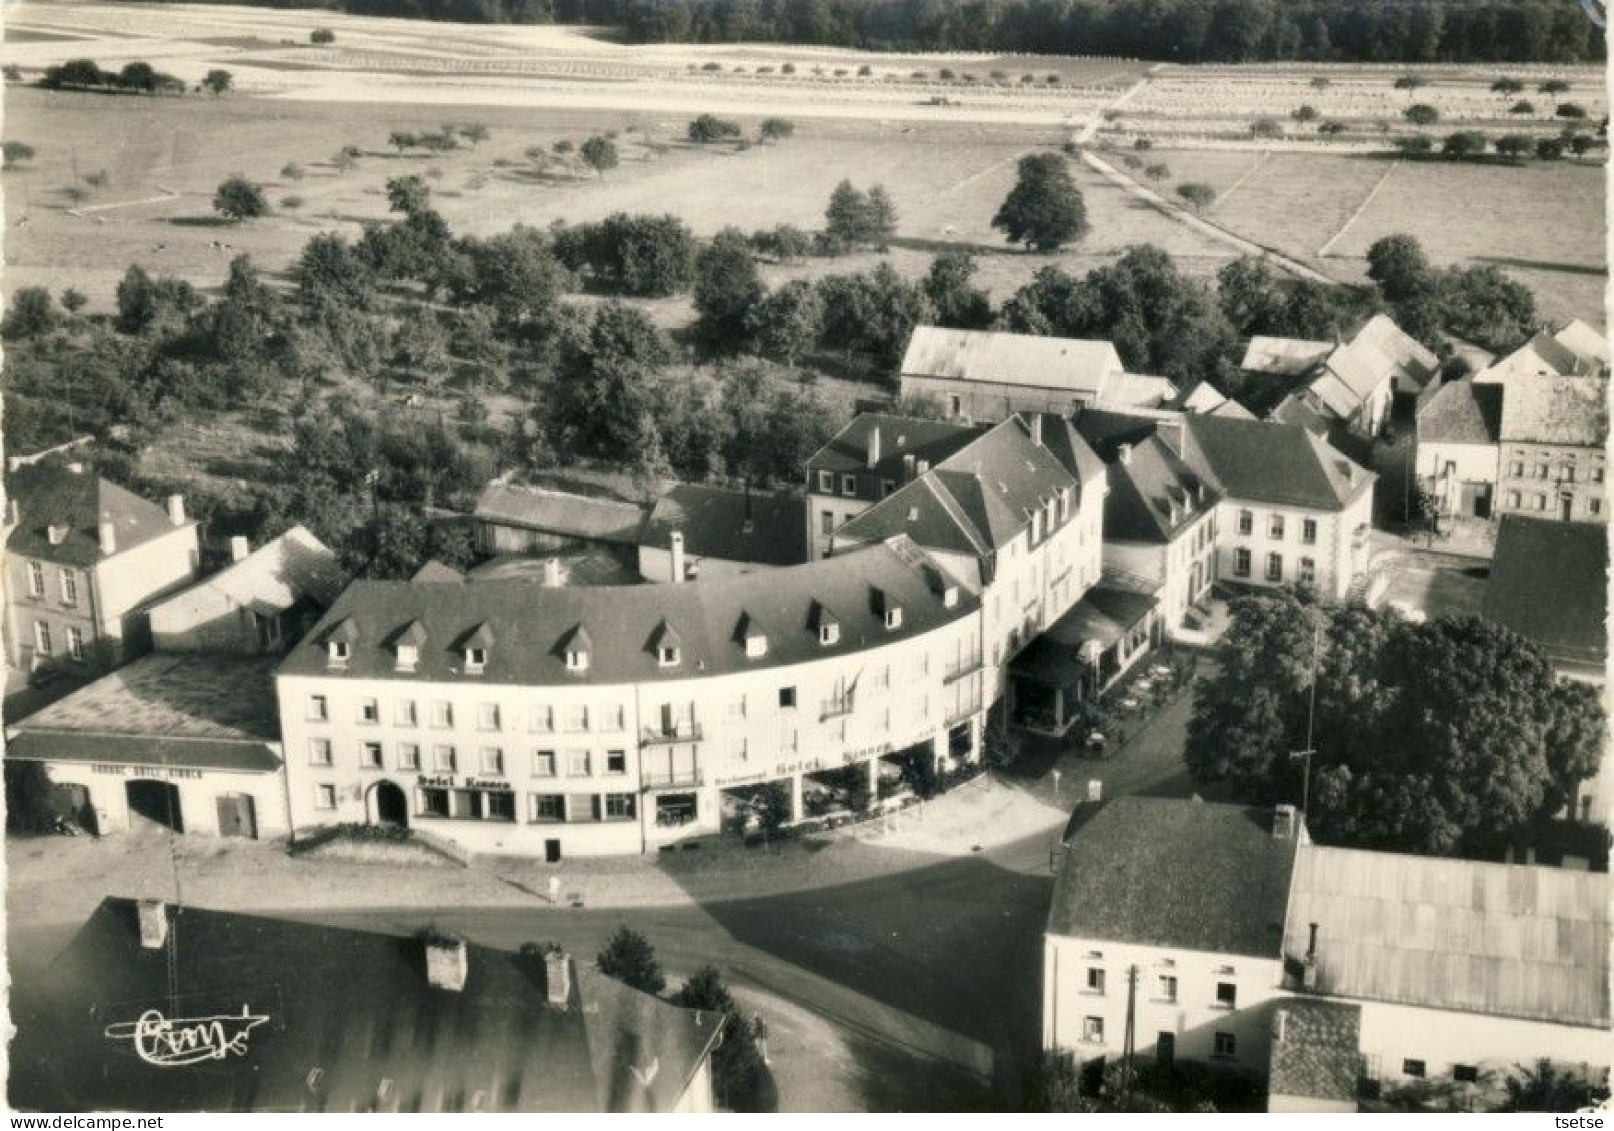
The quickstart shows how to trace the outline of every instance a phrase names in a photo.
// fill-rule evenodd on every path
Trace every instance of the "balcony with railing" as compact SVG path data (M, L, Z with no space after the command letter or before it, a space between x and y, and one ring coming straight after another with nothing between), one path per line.
M825 721L850 715L854 712L854 697L850 695L843 696L832 696L821 701L820 708L820 721Z
M641 744L647 746L694 742L703 740L703 729L697 721L682 719L671 724L650 728L643 728L641 735Z
M690 768L646 769L641 773L641 785L644 791L671 788L697 788L703 784L703 776L699 767Z
M983 654L977 653L972 656L952 661L945 666L943 684L951 683L980 671L983 667Z

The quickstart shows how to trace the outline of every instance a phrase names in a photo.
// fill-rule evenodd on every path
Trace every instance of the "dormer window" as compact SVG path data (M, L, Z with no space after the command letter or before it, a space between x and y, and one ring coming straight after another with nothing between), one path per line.
M839 641L839 625L834 623L822 623L819 628L819 641L821 645L833 645Z
M900 628L903 622L901 607L896 605L888 605L884 612L884 626L889 630Z
M565 653L565 664L567 671L578 672L586 671L589 665L589 657L587 652L578 648L568 648Z
M47 536L48 540L51 545L60 545L65 539L69 529L65 524L51 523L47 529Z
M489 650L494 643L494 634L485 622L479 624L459 641L458 646L463 659L465 674L479 674L485 671Z
M468 647L464 654L466 670L470 672L479 672L485 669L487 657L487 650L482 647Z
M680 661L680 650L674 646L662 646L657 649L658 664L663 667L677 666Z
M840 627L838 618L823 605L815 601L812 607L810 626L816 633L821 646L829 646L837 643L840 638Z
M328 642L328 660L334 666L345 665L350 657L350 645L345 641L333 641Z
M396 670L400 672L414 672L418 666L420 655L420 646L428 639L425 631L418 620L409 623L399 632L393 642Z
M747 638L745 644L747 658L760 658L767 654L767 637L759 633Z
M658 625L650 641L659 666L664 668L677 666L681 660L681 638L669 621L663 620Z
M396 670L403 672L412 672L416 669L419 659L419 650L416 645L407 643L399 643L396 648Z

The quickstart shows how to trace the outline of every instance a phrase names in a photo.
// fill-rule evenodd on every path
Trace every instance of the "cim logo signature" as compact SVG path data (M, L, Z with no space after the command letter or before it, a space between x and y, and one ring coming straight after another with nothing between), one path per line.
M268 1015L255 1015L244 1004L239 1015L226 1015L170 1020L157 1009L146 1010L136 1021L112 1024L104 1030L109 1039L132 1041L137 1055L148 1064L159 1067L179 1067L248 1054L250 1031L270 1021Z

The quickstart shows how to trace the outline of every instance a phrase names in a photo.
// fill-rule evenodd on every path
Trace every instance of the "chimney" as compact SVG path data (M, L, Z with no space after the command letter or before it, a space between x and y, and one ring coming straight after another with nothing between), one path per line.
M870 431L867 442L867 466L872 469L878 466L881 458L881 432L879 426L875 425Z
M230 543L230 554L232 562L239 562L245 559L250 553L250 544L246 536L231 536Z
M175 494L167 497L167 509L169 520L173 526L183 526L186 520L183 495Z
M679 531L673 531L670 536L671 580L674 584L680 583L684 580L685 566L684 535Z
M1125 443L1118 445L1118 459L1121 464L1129 466L1132 458L1132 445Z
M914 455L910 453L903 456L903 483L912 481L915 477L916 471L916 459Z
M1272 836L1276 839L1294 839L1297 820L1297 811L1293 805L1283 804L1275 807Z
M426 971L428 983L434 988L455 992L463 991L468 975L468 954L464 940L435 935L425 941Z
M20 505L16 499L11 499L7 501L6 518L7 525L12 526L17 526L20 522Z
M158 950L164 947L169 933L169 923L165 901L156 899L143 899L138 902L138 916L141 947L146 950Z
M110 555L116 552L116 531L115 524L110 521L104 521L99 524L99 540L100 550L103 554Z
M930 465L928 460L918 460L916 466L916 471L918 475L922 475L928 472Z
M571 958L565 951L555 950L545 954L545 967L547 998L549 1004L562 1009L566 1008L569 1002L571 989Z
M1043 445L1043 426L1042 413L1035 412L1030 415L1030 437L1033 444L1039 447Z
M558 558L550 557L543 562L542 573L542 586L550 588L557 588L561 586L562 580L561 565Z

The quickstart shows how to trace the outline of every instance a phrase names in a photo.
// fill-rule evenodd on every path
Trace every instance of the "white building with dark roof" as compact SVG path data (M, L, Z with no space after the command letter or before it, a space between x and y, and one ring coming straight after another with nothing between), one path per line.
M1492 514L1499 471L1503 386L1496 384L1482 384L1470 378L1443 384L1418 410L1416 421L1416 472L1420 485L1434 496L1441 514L1488 518Z
M983 693L980 601L908 538L895 537L821 562L661 585L548 587L492 580L460 585L360 581L350 586L279 669L276 679L292 821L299 831L346 821L402 824L432 833L465 851L546 857L646 852L694 836L716 834L743 792L771 782L789 788L793 819L808 816L806 798L825 778L852 779L863 806L879 801L882 762L919 760L933 768L976 757Z
M1580 320L1573 320L1555 331L1542 330L1515 351L1476 374L1475 380L1482 383L1500 383L1516 378L1575 376L1607 377L1609 373L1609 352L1607 340L1602 332Z

